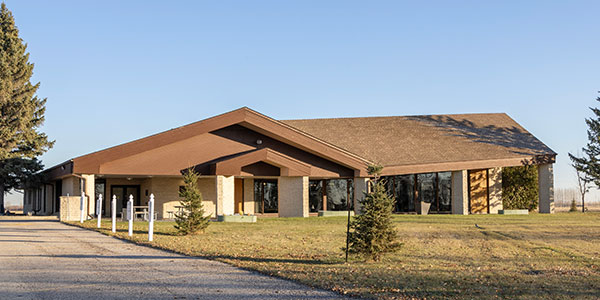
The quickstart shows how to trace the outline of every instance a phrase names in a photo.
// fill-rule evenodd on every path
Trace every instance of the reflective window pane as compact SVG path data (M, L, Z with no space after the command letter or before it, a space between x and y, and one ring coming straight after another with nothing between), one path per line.
M327 181L326 187L327 199L327 207L326 207L328 211L338 211L347 210L348 198L348 179L332 179Z
M396 201L395 210L397 212L415 212L414 197L414 175L402 175L400 176L395 176L394 180L395 182L395 188L394 192Z
M427 173L423 174L417 174L418 196L418 200L427 203L434 203L435 199L435 173Z
M317 212L322 209L323 195L322 193L323 189L323 181L321 180L312 180L310 181L309 182L309 211L312 212Z
M277 180L264 180L258 179L254 181L255 207L255 213L278 213L278 197Z
M277 213L278 211L278 196L277 181L273 182L269 181L265 183L263 191L264 195L263 199L264 203L264 213Z
M439 212L451 212L451 184L452 186L451 177L451 172L442 172L438 174L438 194Z
M110 210L110 197L107 198L105 194L105 182L101 180L96 180L94 188L95 196L95 200L98 201L99 199L99 195L102 195L103 199L103 204L102 211L103 215L107 215L108 207Z
M263 213L262 192L262 185L260 180L254 180L254 195L255 213Z

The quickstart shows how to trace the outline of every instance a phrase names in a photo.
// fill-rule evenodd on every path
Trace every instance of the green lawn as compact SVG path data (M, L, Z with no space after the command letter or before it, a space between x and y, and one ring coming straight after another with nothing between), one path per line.
M497 215L460 216L446 215L425 216L411 215L393 216L399 238L405 244L399 252L387 256L380 262L365 262L355 257L346 265L342 248L345 244L345 218L278 218L260 219L256 224L228 223L212 223L205 234L194 236L174 236L173 222L155 222L155 246L194 256L204 256L246 268L347 294L385 299L438 298L470 299L477 298L521 298L525 299L600 298L600 213L562 213L552 215L507 216ZM147 244L147 223L136 222L133 240L142 244ZM127 223L119 222L116 236L127 239ZM110 222L105 220L101 231L110 235ZM87 221L83 226L95 229L96 221Z

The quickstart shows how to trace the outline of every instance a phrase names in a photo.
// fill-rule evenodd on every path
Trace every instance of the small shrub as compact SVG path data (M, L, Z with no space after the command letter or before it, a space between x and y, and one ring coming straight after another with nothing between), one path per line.
M538 175L537 168L532 165L525 165L527 166L508 167L504 168L502 173L503 199L503 205L504 209L527 209L531 211L536 210L538 206Z
M175 227L179 235L185 235L196 234L204 231L210 222L210 216L205 216L205 212L202 204L203 199L198 187L198 183L199 175L190 168L185 171L183 179L184 179L184 188L179 192L179 196L184 199L179 202L183 208L182 213L176 215L176 223Z

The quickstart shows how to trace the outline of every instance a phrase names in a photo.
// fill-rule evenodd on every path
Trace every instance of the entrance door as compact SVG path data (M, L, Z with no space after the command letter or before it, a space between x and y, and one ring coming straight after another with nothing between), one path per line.
M111 188L111 195L115 195L117 199L117 214L122 212L123 208L127 208L127 202L130 195L133 195L134 206L138 206L141 205L140 196L140 185L112 185Z
M484 214L488 213L488 186L487 169L477 170L469 171L469 189L470 211L473 214Z
M243 189L244 191L243 183L244 185L243 179L237 178L235 178L234 183L234 213L243 214L244 209L243 204L244 206Z

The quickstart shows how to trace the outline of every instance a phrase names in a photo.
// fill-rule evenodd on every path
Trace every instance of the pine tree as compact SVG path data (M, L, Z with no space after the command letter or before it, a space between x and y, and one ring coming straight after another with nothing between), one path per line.
M600 109L591 107L590 108L595 117L593 118L586 118L585 121L588 127L587 133L588 137L588 142L586 147L582 147L583 155L579 156L571 153L568 154L572 162L572 165L576 171L577 175L578 184L580 192L582 204L582 211L585 212L585 196L589 189L589 185L593 184L597 187L600 187ZM596 101L600 102L600 97L596 97Z
M577 211L577 207L576 203L575 198L573 198L571 203L570 210L568 211L572 212L576 212Z
M184 199L180 201L181 206L183 206L183 210L181 214L176 214L176 223L175 227L178 231L179 234L184 235L196 234L204 231L209 224L210 220L210 216L205 216L205 212L202 204L203 199L198 187L198 183L199 175L191 168L186 170L183 177L184 181L183 188L178 195Z
M2 2L0 10L0 214L4 212L4 192L14 188L23 188L26 180L30 179L32 174L42 169L42 165L36 158L51 148L54 142L49 140L45 134L37 131L44 121L44 116L46 99L40 99L35 95L39 85L30 82L34 66L29 60L29 55L26 51L27 46L19 36L12 14Z
M362 210L360 214L353 219L350 224L351 230L349 234L349 252L361 255L369 259L378 261L384 253L396 251L402 245L396 241L397 234L391 221L392 211L393 213L394 198L389 196L386 191L385 185L385 181L378 178L383 167L376 165L368 167L369 174L375 176L372 182L372 190L363 197L359 202L362 206Z

